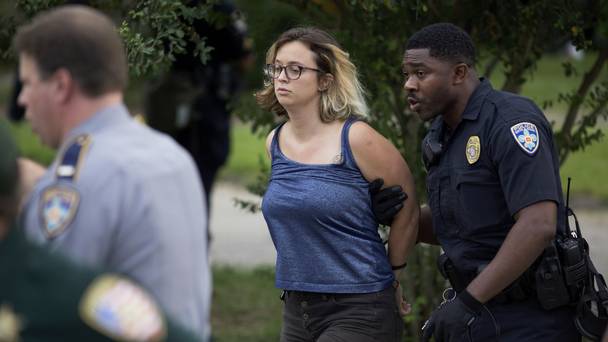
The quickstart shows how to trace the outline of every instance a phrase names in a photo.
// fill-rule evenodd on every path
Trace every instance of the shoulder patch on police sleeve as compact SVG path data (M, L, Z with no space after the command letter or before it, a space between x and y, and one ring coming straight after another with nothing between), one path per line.
M63 185L52 185L44 190L41 195L40 206L39 210L42 223L43 230L48 239L54 238L60 235L72 221L78 209L80 201L80 196L77 190L71 187Z
M467 143L465 152L468 163L471 165L477 162L480 156L481 149L480 140L478 136L470 136Z
M540 144L540 137L539 132L537 128L534 124L527 122L520 122L520 123L513 125L510 130L514 138L517 143L524 151L530 155L533 155L537 150Z
M102 275L95 279L85 292L80 302L80 315L86 324L102 334L121 341L157 341L164 340L166 336L166 327L164 319L159 308L152 299L143 289L127 279L114 275Z

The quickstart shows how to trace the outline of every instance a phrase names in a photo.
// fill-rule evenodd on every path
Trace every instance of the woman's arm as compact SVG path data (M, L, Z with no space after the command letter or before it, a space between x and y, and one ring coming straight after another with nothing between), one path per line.
M385 138L364 122L357 122L352 125L349 134L349 142L355 159L363 175L369 182L377 178L383 178L386 186L399 185L407 191L408 198L403 207L396 215L391 225L391 230L389 235L388 248L389 261L394 267L405 263L408 255L415 244L417 238L419 215L419 205L417 199L413 177L407 164L397 149ZM399 270L394 275L398 276Z

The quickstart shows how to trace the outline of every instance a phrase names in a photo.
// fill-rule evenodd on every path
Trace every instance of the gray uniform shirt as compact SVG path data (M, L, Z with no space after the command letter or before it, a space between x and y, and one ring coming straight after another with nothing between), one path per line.
M210 334L210 323L209 319L211 276L208 262L206 236L206 213L202 185L191 157L169 137L148 128L132 119L124 106L117 105L103 109L70 133L55 161L37 184L26 205L23 215L23 225L28 235L33 241L46 244L65 253L77 262L100 267L132 277L153 294L168 313L181 324L207 339ZM79 194L80 200L72 220L58 236L49 239L43 218L44 190L66 181L57 179L56 171L64 151L75 137L87 133L91 139L88 150L82 152L76 177L68 184Z

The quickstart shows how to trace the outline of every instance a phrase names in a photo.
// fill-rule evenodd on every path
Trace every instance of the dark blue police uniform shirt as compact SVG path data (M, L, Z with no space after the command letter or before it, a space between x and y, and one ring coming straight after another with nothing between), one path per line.
M515 222L514 215L520 210L537 202L549 200L559 204L558 226L563 226L564 220L558 158L555 149L550 125L541 110L529 99L510 93L494 90L489 82L483 78L469 100L463 114L463 119L453 132L449 132L440 115L433 123L427 137L435 132L443 142L443 152L438 162L428 170L427 187L435 234L444 250L460 271L474 275L479 266L489 263L494 257Z

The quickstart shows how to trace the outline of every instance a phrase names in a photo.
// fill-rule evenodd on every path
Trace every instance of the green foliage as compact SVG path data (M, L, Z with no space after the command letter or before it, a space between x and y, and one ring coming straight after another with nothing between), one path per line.
M122 21L119 31L125 43L131 73L136 76L148 74L157 74L168 69L177 54L184 54L188 43L194 44L196 47L194 51L195 55L199 56L203 65L207 61L209 52L213 48L205 45L205 39L197 34L192 25L193 21L202 19L209 20L212 4L204 3L194 7L189 6L178 0L148 0L144 1L138 1L133 9L128 11L126 19Z
M126 48L130 72L134 76L143 76L158 75L169 67L176 55L186 53L187 44L194 44L194 54L198 56L204 64L207 60L212 47L206 45L204 37L200 37L195 31L192 24L194 20L205 20L217 26L225 25L226 16L215 12L213 6L217 0L203 1L195 6L190 6L187 2L178 0L112 1L91 1L90 5L105 12L119 22L119 32L123 39ZM50 8L67 3L65 0L19 0L14 8L2 13L0 20L0 41L1 57L7 59L11 57L10 46L15 27L24 23L36 14Z

